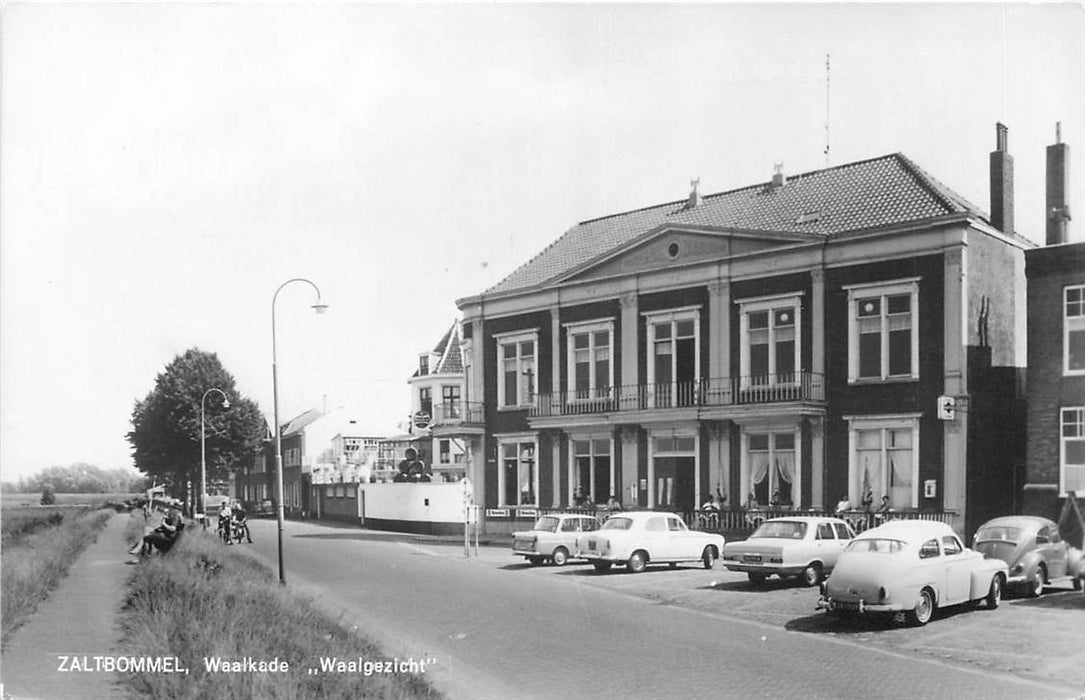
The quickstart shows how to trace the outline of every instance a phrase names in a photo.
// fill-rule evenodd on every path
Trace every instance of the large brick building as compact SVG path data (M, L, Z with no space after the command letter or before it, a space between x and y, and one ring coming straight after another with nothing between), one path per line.
M695 186L688 198L580 223L498 284L478 296L461 299L467 400L484 403L485 426L469 444L475 500L490 508L490 517L617 496L628 505L690 512L715 493L726 495L728 507L827 508L845 498L858 508L868 490L900 511L932 514L968 532L984 518L1013 509L1014 476L1024 472L1023 434L1005 430L1007 417L1020 416L1016 377L1024 324L1024 251L1033 245L1013 232L1012 169L1002 125L991 158L992 216L964 200L899 153L856 162L702 197Z
M1085 243L1069 243L1067 229L1069 217L1066 195L1068 151L1066 144L1057 143L1047 149L1047 246L1030 251L1026 254L1028 287L1028 426L1027 431L1028 473L1024 491L1024 512L1057 518L1068 491L1085 494Z

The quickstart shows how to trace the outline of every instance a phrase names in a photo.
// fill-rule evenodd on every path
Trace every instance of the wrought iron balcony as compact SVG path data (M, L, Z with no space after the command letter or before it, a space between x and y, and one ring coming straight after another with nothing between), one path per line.
M453 401L453 402L438 403L433 405L432 426L467 425L482 425L485 419L484 410L484 404L480 402Z
M804 371L789 373L706 379L677 382L618 386L559 392L555 394L538 394L530 415L540 417L592 414L639 410L723 406L808 401L824 401L825 392L823 375Z

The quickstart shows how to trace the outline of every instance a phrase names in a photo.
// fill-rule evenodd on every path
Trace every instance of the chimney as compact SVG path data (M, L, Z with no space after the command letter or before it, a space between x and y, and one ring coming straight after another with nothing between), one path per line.
M1056 143L1046 147L1046 245L1065 244L1068 240L1068 222L1070 218L1069 206L1066 200L1069 156L1067 145L1061 142L1061 124L1056 122Z
M990 176L991 222L994 227L1008 233L1014 233L1013 191L1014 180L1013 175L1013 160L1008 151L1007 142L1007 127L1001 123L996 123L996 150L990 153Z
M780 188L786 184L787 180L783 170L784 165L783 162L774 163L774 172L772 178L772 188L776 189Z
M699 178L690 180L691 189L685 209L691 209L701 205L702 201L702 197L698 191L699 183Z

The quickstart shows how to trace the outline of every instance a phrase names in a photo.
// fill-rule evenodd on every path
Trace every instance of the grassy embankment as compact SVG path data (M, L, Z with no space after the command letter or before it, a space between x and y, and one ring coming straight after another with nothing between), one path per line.
M191 525L167 556L150 556L134 569L122 615L123 651L127 655L177 657L190 674L136 673L122 675L122 683L136 696L168 699L214 697L307 700L329 698L441 698L422 674L309 673L323 656L348 660L382 661L389 659L371 643L349 631L308 602L279 585L269 570L257 561L222 545L214 536ZM203 659L285 661L290 665L287 673L208 673ZM133 543L145 526L142 516L134 515L125 534Z
M113 512L112 510L97 510L90 507L15 507L5 506L2 513L0 552L2 571L0 578L0 619L2 623L2 640L5 645L14 631L23 624L61 580L77 557L98 535Z

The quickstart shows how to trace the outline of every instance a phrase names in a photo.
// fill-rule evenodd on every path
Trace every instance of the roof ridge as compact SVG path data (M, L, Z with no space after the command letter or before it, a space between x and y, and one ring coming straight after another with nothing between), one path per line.
M909 174L925 189L954 212L968 212L977 214L987 219L988 213L968 200L937 178L933 176L901 152L896 155Z

